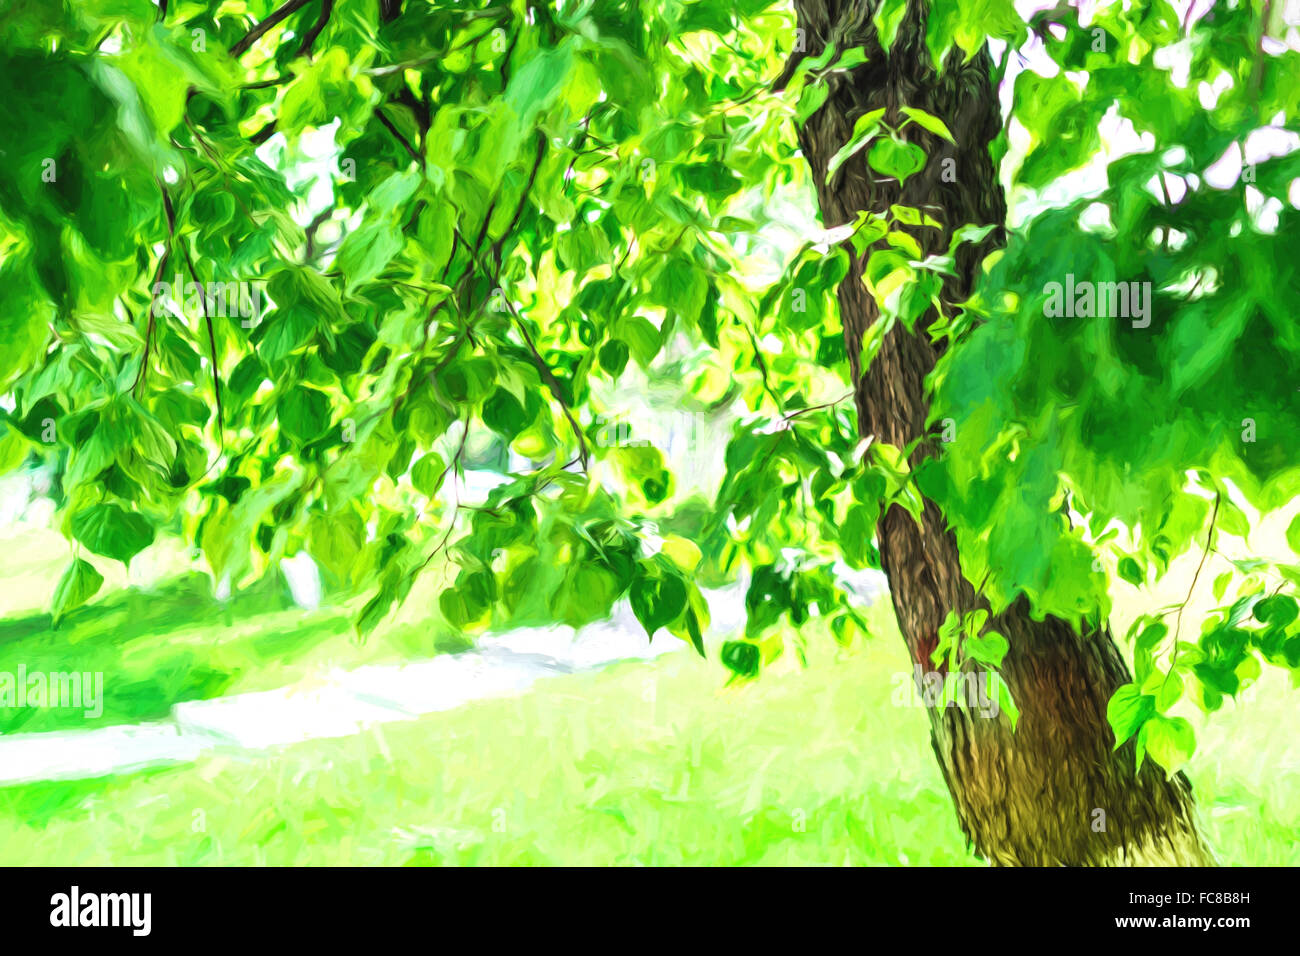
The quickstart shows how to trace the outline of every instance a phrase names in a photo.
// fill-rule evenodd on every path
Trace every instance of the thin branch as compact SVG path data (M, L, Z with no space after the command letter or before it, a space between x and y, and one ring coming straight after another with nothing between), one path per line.
M453 475L453 488L455 492L456 502L453 510L451 522L446 533L438 544L430 553L421 564L412 571L412 578L420 573L446 545L454 530L461 507L459 499L459 489L456 483L455 475ZM439 483L445 480L448 471L456 467L461 461L466 445L469 427L469 418L468 413L463 420L462 435L457 452L440 475Z
M584 471L588 465L589 453L582 430L574 418L564 396L559 382L537 349L521 318L503 294L503 297L510 309L516 325L524 339L531 353L538 372L560 405L564 414L570 425L579 446L579 455Z
M318 230L323 224L331 219L334 211L333 206L323 210L306 226L305 234L304 264L309 264L315 257L315 237Z
M519 221L528 198L532 191L546 148L546 136L539 131L535 160L528 180L522 192L517 206L510 222L501 235L492 246L493 260L500 269L502 247L507 237L513 232Z
M1212 512L1204 550L1193 577L1187 596L1177 610L1173 646L1173 653L1170 660L1169 670L1165 678L1165 682L1173 672L1177 662L1179 650L1178 639L1181 627L1181 619L1183 611L1191 599L1198 579L1211 549L1217 516L1221 501L1221 492L1216 494L1214 506Z
M587 468L590 454L581 428L572 414L560 383L538 350L520 315L502 289L502 299L531 354L536 370L560 406L566 419L569 423L579 446L579 454L584 470ZM494 287L500 289L500 281L499 274L485 268L474 250L470 249L472 262L491 280Z
M1264 0L1260 28L1260 34L1251 85L1252 89L1252 99L1257 101L1262 83L1267 54L1265 50L1264 43L1268 36L1269 22L1272 15L1272 0Z
M174 211L167 190L159 183L162 194L168 229L168 239L158 263L153 281L150 286L150 299L144 349L140 366L131 390L134 395L141 386L145 378L156 324L154 290L161 280L170 257L172 244L174 240Z
M836 400L815 405L796 410L786 415L782 418L782 422L788 422L797 417L814 411L831 408L835 407L847 400L854 397L855 393L850 392Z
M236 57L240 56L245 52L259 39L271 29L298 10L307 5L310 0L290 0L275 11L263 21L252 28L244 37L231 47L231 54Z
M589 135L589 129L592 118L592 113L589 109L582 122L582 132L574 146L574 154L564 174L562 182L562 189L567 190L571 182L575 177L575 168L577 159L586 143Z
M497 201L499 194L493 196L482 222L480 230L473 246L473 253L477 254L487 234L492 217L495 211Z
M419 132L417 144L423 149L431 125L430 104L417 98L408 86L402 86L393 97L393 101L405 106L411 110L415 118Z
M278 119L273 119L255 133L249 137L249 142L255 146L259 146L266 142L276 131Z
M382 108L376 108L375 115L380 121L405 149L418 164L423 167L424 161L420 155L406 138L392 123L383 112Z
M509 81L509 71L510 61L517 44L520 34L523 30L516 30L512 36L509 44L504 52L501 62L500 70L503 92Z
M242 85L238 88L241 90L254 90L270 88L291 82L296 78L290 75L282 75L264 80Z
M322 7L318 18L306 34L303 41L298 50L296 55L300 57L305 55L310 58L313 45L329 21L334 4L334 0L322 0Z
M780 398L771 386L769 379L769 371L765 360L762 354L761 348L755 332L748 322L744 322L744 326L751 342L756 363L761 376L764 390L772 399L777 407L778 411L784 414L784 405Z
M224 418L219 367L213 322L207 307L207 295L198 277L187 246L181 241L181 247L184 258L192 278L199 289L200 310L205 322L208 334L216 408L218 433L220 446L224 451Z

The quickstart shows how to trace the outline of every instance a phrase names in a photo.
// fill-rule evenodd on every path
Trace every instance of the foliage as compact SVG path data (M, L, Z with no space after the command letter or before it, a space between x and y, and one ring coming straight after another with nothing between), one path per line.
M458 569L437 603L448 622L469 633L506 620L592 621L626 595L652 638L661 628L699 648L709 613L700 586L749 571L748 630L723 655L743 675L772 658L781 623L822 616L841 640L865 627L834 569L878 567L872 534L883 509L936 500L957 532L967 573L998 610L1023 593L1035 608L1090 627L1109 612L1109 563L1128 581L1160 577L1177 555L1250 530L1242 504L1272 512L1295 497L1300 331L1289 304L1296 292L1293 188L1300 151L1266 159L1228 189L1209 186L1203 171L1263 127L1294 128L1300 90L1295 50L1265 43L1259 5L1221 3L1184 25L1166 1L1105 5L1083 24L1069 8L1024 23L1007 0L931 2L927 44L935 62L993 39L1014 49L1039 40L1058 72L1019 72L1008 124L1029 143L995 142L1017 196L1036 196L1097 157L1102 117L1114 112L1149 139L1148 149L1109 160L1101 194L1045 208L1014 228L963 311L934 317L946 257L923 258L909 230L928 226L924 209L862 215L847 246L805 222L798 248L787 249L788 208L811 209L812 184L793 132L826 98L826 78L862 63L861 49L817 50L774 90L796 37L791 10L764 0L472 5L407 1L393 18L371 0L290 5L89 0L75 4L4 4L0 42L0 117L7 131L0 195L0 468L37 456L58 463L71 564L53 599L62 616L95 595L101 558L127 563L161 533L178 532L200 549L213 581L244 587L284 557L307 550L339 593L366 595L355 626L367 633L391 612L434 558ZM1111 703L1116 734L1170 768L1192 750L1188 730L1165 713L1183 692L1213 709L1266 661L1297 671L1296 565L1245 563L1223 584L1237 595L1194 644L1165 639L1165 609L1136 634L1138 679ZM858 441L834 287L847 274L849 249L868 256L866 279L884 314L862 349L867 361L894 323L925 327L948 346L934 378L934 421L954 426L941 459L912 471L907 450ZM720 484L705 502L683 492L660 450L600 440L605 400L634 370L670 372L697 405L737 411ZM1069 276L1152 283L1148 328L1107 317L1048 318L1046 287ZM901 132L909 122L951 137L942 119L911 108L894 118L862 118L839 158L903 180L927 161ZM485 502L461 501L467 445L485 434L509 446L514 458ZM902 3L878 5L882 38L897 30ZM976 628L969 656L999 657ZM1231 80L1208 109L1199 85ZM326 175L301 179L326 143ZM1188 58L1185 78L1167 66L1170 53Z

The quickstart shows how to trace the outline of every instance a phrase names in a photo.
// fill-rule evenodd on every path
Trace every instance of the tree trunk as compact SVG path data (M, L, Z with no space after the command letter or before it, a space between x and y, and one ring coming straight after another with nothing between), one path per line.
M1190 786L1181 774L1169 779L1149 761L1135 774L1132 741L1117 751L1106 717L1107 700L1131 676L1106 628L1082 635L1058 619L1034 621L1023 598L989 623L1011 643L1001 671L1022 714L1014 734L1006 716L989 719L968 708L929 707L932 742L962 827L978 854L999 865L1205 865L1213 862L1196 832ZM893 202L920 208L944 227L911 230L926 253L947 250L952 230L968 223L997 226L980 247L964 245L942 296L946 306L966 299L982 258L1003 239L1005 203L988 148L1001 123L987 50L964 62L959 50L948 56L937 74L925 45L927 6L912 0L888 55L881 50L872 18L879 0L795 0L804 52L794 54L787 75L803 56L817 56L832 42L837 52L864 46L869 60L853 71L828 74L829 98L800 131L799 141L816 183L823 221L828 228L852 222L860 209L884 213ZM937 506L927 501L921 526L898 506L883 514L877 530L884 571L913 664L927 673L945 615L983 606L961 571L957 543ZM919 321L914 334L896 325L864 375L858 363L863 332L879 317L876 303L860 279L865 260L855 260L837 293L854 382L860 433L901 448L925 433L928 405L924 384L940 353L923 330L931 319ZM849 139L857 117L884 106L886 122L898 126L901 106L917 107L941 118L954 135L955 146L911 123L902 133L927 151L927 165L902 185L869 169L863 150L843 166L833 186L825 183L829 160ZM913 464L937 451L929 440L912 455Z

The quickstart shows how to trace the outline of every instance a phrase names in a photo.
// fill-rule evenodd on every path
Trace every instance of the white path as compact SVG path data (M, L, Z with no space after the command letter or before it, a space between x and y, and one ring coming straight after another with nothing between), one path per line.
M307 740L351 736L375 724L412 719L484 699L520 694L545 677L596 670L620 660L645 660L686 649L688 645L663 631L651 645L625 602L610 619L577 630L561 627L519 629L481 639L472 650L418 661L332 670L275 690L178 703L164 721L69 731L0 735L0 786L39 781L88 778L192 761L209 752L254 753ZM705 642L712 646L742 630L744 622L744 582L725 589L707 592L712 621ZM34 518L32 501L45 502L28 475L0 479L0 526L8 529L21 516L27 529L47 524ZM309 559L283 568L297 604L309 608L319 604L321 584ZM882 574L856 573L840 566L841 582L867 604L885 591ZM472 473L463 492L473 498L484 498L497 476Z
M190 761L213 751L252 753L307 740L351 736L372 725L411 719L483 699L519 694L544 677L599 669L618 660L647 659L686 649L685 643L663 632L651 644L626 604L621 604L612 618L577 630L562 627L521 629L485 638L472 650L408 663L335 670L279 689L176 704L165 721L82 730L0 736L0 785L95 777ZM743 590L735 587L708 593L712 619L708 640L712 643L744 627ZM865 597L880 586L874 578L859 579L857 590Z

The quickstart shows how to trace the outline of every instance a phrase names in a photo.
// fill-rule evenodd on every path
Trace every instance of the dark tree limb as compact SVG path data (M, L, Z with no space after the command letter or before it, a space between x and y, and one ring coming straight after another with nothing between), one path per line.
M498 269L500 268L502 247L508 236L513 232L519 221L528 198L533 189L546 148L546 135L539 131L535 158L530 175L522 191L514 213L510 222L492 246L492 255Z
M424 161L419 153L409 141L394 125L383 112L381 108L376 108L375 115L414 160L423 167Z
M154 290L161 280L170 257L172 244L174 240L174 210L167 190L159 182L168 229L168 239L158 263L153 280L150 286L150 299L144 349L139 369L131 390L134 395L141 386L145 378L156 325Z
M308 4L309 0L290 0L275 11L263 21L255 26L240 40L231 47L231 54L238 57L248 50L253 44L270 30L295 12Z
M188 249L182 240L181 248L189 273L200 290L199 300L208 335L216 409L218 434L221 446L224 450L224 419L219 366L212 318L207 308L207 296L198 277Z
M298 50L296 55L301 57L305 55L310 57L313 45L328 23L334 6L334 0L322 0L322 6L321 11L317 19L304 37L303 41Z

